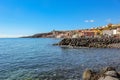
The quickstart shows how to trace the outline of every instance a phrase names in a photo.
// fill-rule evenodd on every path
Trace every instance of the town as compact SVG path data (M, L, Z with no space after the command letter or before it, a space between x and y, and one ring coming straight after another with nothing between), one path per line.
M64 31L60 31L54 30L48 33L41 33L30 36L25 37L28 38L78 38L82 37L91 38L95 37L99 38L104 37L109 37L120 38L120 24L110 24L112 23L109 24L105 26L98 27L89 29L75 30Z

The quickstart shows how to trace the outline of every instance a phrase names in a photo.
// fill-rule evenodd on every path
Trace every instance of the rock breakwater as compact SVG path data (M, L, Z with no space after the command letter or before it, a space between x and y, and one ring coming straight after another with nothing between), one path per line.
M53 45L58 45L64 47L73 47L71 48L80 47L84 47L93 48L91 47L96 48L120 48L120 39L112 38L66 38L62 40L58 43Z

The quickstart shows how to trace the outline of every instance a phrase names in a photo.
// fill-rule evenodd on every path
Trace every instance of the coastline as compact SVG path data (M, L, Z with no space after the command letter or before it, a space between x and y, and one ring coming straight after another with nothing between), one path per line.
M92 48L98 48L96 47L81 47L75 46L63 45L58 45L62 48L66 48L73 49L80 49L87 48L85 49ZM115 49L113 48L117 49L118 48L119 50L120 46L120 43L112 43L114 44L109 44L108 47L105 48L112 48ZM101 46L101 48L102 48L102 47Z
M65 45L60 45L61 48L69 48L74 49L72 48L77 49L86 48L90 48L88 47L83 47L73 46L67 45L69 46Z

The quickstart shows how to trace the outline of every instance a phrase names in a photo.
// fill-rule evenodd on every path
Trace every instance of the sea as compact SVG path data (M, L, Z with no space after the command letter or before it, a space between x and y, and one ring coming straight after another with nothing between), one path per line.
M104 67L110 66L115 67L119 72L120 70L120 49L110 48L76 48L76 49L64 47L57 46L53 46L54 43L58 43L61 39L47 38L1 38L0 41L0 80L82 80L82 74L83 72L86 68L91 69L95 71L98 71Z

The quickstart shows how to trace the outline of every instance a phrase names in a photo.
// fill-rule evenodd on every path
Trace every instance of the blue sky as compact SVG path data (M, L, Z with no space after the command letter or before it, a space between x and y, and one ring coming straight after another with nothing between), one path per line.
M90 28L92 27L105 25L109 23L115 23L113 24L120 23L120 0L0 0L0 37L14 37L24 35L31 35L37 33L48 32L54 29L57 30L62 30L81 29Z

